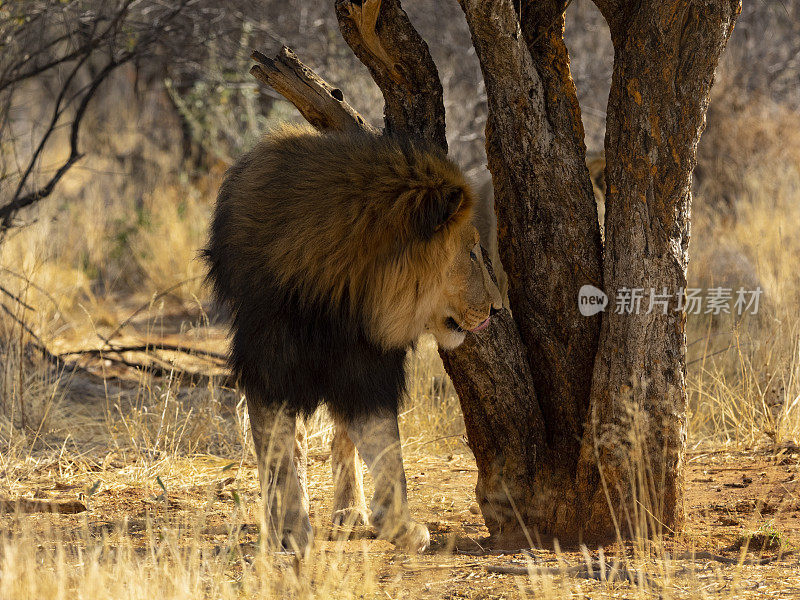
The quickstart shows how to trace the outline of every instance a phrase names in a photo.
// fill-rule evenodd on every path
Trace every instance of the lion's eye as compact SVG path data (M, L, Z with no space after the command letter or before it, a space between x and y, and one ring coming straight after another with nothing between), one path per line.
M477 256L475 252L471 250L470 253L470 257L473 261L477 261Z

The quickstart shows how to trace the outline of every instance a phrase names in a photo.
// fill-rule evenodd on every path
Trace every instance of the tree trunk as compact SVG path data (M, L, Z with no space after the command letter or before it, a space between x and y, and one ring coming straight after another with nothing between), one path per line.
M683 517L682 486L685 440L685 319L675 295L665 314L656 309L648 314L614 314L614 298L623 288L664 289L674 294L685 288L689 229L691 175L715 67L740 9L740 0L595 0L610 26L615 54L606 139L606 246L602 246L591 182L586 167L581 116L563 37L565 0L460 0L483 73L488 97L487 156L494 183L501 257L509 277L509 297L514 312L501 311L485 334L468 336L461 348L441 355L461 400L469 443L478 464L477 498L489 530L500 542L526 545L537 539L557 537L563 541L606 541L620 536L649 535L680 526ZM335 4L342 35L384 92L386 131L425 140L446 149L442 87L427 47L396 0L337 0ZM352 109L323 83L317 87L314 113L319 128L367 127ZM605 289L612 301L603 316L583 317L578 310L578 291L586 284ZM287 97L303 110L309 102L290 97L309 86L289 86ZM290 76L309 76L306 67Z
M486 83L489 111L487 127L487 154L495 188L495 202L498 215L500 256L509 278L509 298L525 349L526 369L531 373L536 393L532 400L544 416L540 424L526 416L526 403L511 395L515 410L509 415L518 428L526 429L526 447L517 473L491 457L476 456L482 481L493 481L491 490L478 490L494 501L495 507L484 503L484 515L498 512L497 504L503 504L508 518L490 529L493 534L519 538L520 522L540 535L555 535L563 539L575 537L577 500L574 483L600 325L600 316L582 317L578 311L577 290L586 283L601 287L601 248L599 227L589 174L585 164L585 148L576 91L569 72L567 51L561 37L563 4L536 2L522 5L521 12L530 22L550 23L555 34L530 26L519 35L519 19L511 2L464 0L462 4ZM466 353L467 347L444 358L466 413L495 401L474 385L476 366L505 360L506 350L500 346L454 369L454 355ZM471 445L482 448L478 430L467 430ZM510 394L500 385L493 395Z
M683 481L687 398L685 384L685 315L676 296L685 290L690 226L691 178L715 69L741 7L738 0L703 2L652 0L627 13L612 3L597 2L610 24L615 51L614 69L607 113L606 149L605 290L612 299L624 288L663 291L673 294L665 314L659 307L648 314L620 314L610 309L604 316L592 385L590 418L584 436L578 479L589 537L603 538L614 534L615 523L623 536L677 529L683 521Z

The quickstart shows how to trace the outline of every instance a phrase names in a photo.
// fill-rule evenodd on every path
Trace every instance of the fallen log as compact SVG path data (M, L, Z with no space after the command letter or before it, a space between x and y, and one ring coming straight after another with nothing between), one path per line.
M25 499L21 498L19 499L0 499L0 513L11 513L15 512L26 513L45 513L68 514L75 514L87 511L85 504L77 500L47 500Z

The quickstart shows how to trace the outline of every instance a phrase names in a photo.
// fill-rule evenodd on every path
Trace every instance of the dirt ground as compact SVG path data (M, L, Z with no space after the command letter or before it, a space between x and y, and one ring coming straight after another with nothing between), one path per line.
M514 553L493 552L473 495L477 472L470 454L412 454L406 458L413 515L429 525L433 547L420 557L396 553L389 543L375 539L368 527L354 530L347 541L329 526L331 496L330 457L322 452L313 452L308 459L312 518L322 551L364 556L374 566L379 586L384 582L396 589L416 590L412 597L453 598L508 598L535 595L542 585L586 596L640 596L648 568L663 568L668 555L677 556L670 579L675 594L702 584L708 592L735 591L735 597L800 596L797 550L800 546L800 448L787 447L768 451L695 451L687 457L687 521L684 533L665 537L654 562L633 576L637 553L628 544L616 544L601 549L609 566L618 561L627 565L627 575L609 581L580 567L599 559L598 551L535 549ZM14 496L41 502L81 503L88 509L76 514L60 514L7 512L0 517L4 537L26 533L36 538L65 540L119 535L144 548L155 532L180 531L183 538L200 536L203 547L239 551L247 559L258 552L256 468L248 460L236 465L212 456L189 457L168 466L128 464L113 452L105 455L89 453L80 461L42 463L26 474L3 471L3 479L13 482ZM545 579L526 576L527 570L553 575Z

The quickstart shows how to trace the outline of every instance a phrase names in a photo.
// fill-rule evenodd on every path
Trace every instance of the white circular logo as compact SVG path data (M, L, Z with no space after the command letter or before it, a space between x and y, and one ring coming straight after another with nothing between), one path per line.
M587 284L580 288L578 296L578 305L580 313L584 316L592 316L604 310L608 303L608 297L603 291L593 286Z

